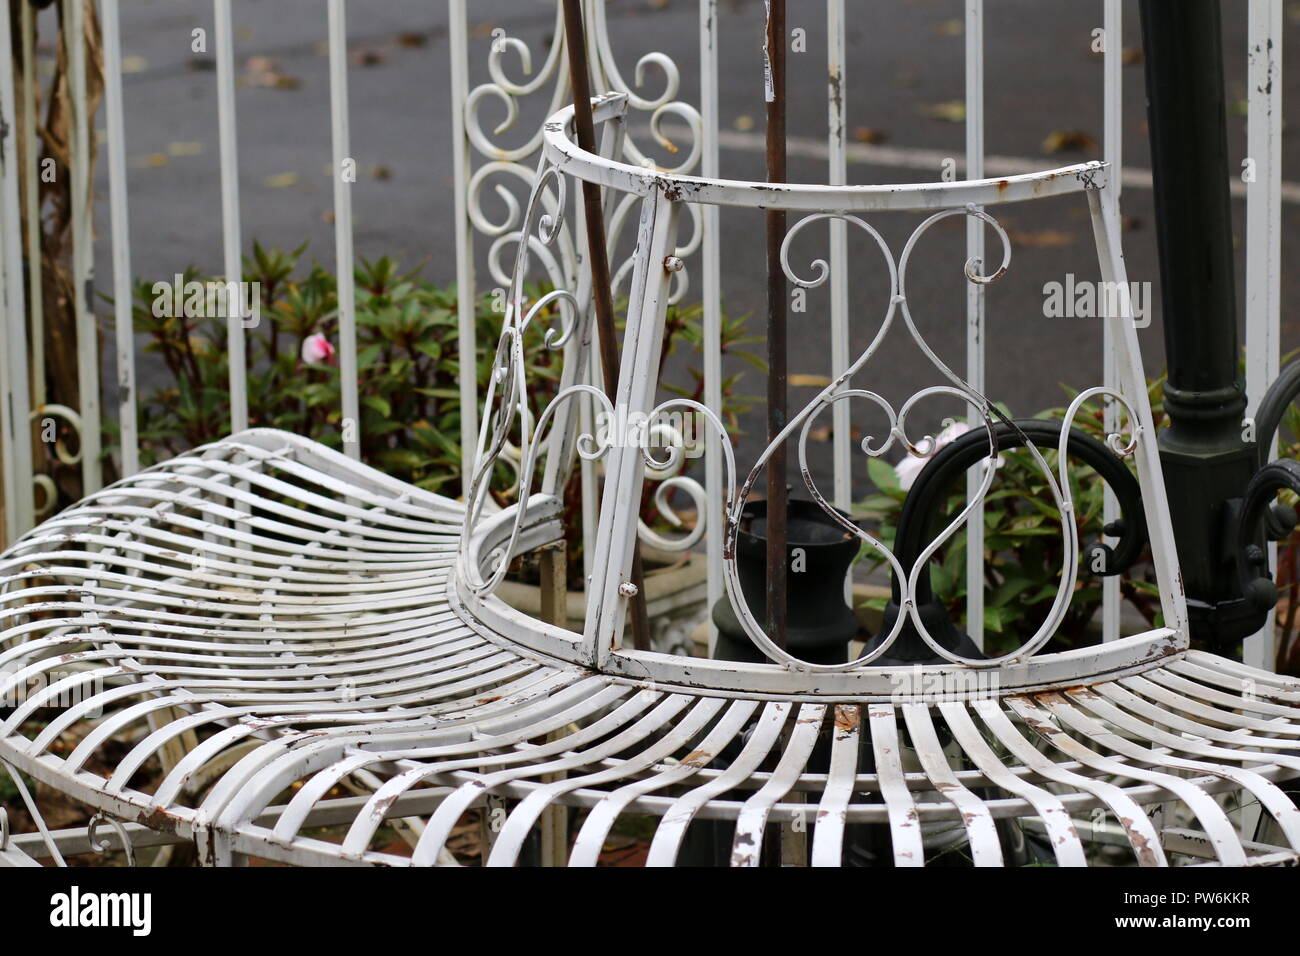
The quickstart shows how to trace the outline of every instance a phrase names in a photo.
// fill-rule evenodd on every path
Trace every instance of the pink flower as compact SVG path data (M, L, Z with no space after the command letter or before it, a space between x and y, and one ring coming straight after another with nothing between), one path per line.
M332 364L335 356L335 348L323 334L318 332L303 340L301 354L302 361L306 364Z
M935 438L934 446L930 455L920 456L909 454L894 467L900 486L904 491L909 490L920 473L929 462L930 458L941 449L969 430L970 426L964 422L954 422L942 430Z

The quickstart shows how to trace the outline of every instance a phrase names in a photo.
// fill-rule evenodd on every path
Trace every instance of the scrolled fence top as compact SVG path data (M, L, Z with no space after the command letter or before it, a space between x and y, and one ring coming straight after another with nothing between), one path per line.
M568 106L555 113L544 126L545 160L565 173L584 181L643 196L658 188L674 200L711 205L779 209L810 212L923 211L1003 204L1098 189L1106 185L1107 163L1095 161L1032 173L998 178L921 183L837 186L800 183L779 184L755 181L712 179L672 173L604 157L579 148L573 135L573 106ZM592 99L594 123L621 122L628 106L625 93L607 93Z

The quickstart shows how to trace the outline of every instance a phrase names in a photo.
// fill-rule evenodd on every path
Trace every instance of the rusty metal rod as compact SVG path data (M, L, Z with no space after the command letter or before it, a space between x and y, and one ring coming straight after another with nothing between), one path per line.
M612 402L617 401L618 354L601 189L596 183L583 182L582 190L589 259L605 391ZM564 0L563 8L570 77L573 95L577 144L582 149L593 153L597 152L592 111L585 31L580 0ZM645 595L643 565L639 543L634 537L631 577L636 590L630 601L634 648L642 650L650 649L650 635Z
M781 260L781 247L786 233L787 223L785 210L768 209L765 214L767 249L767 413L768 439L771 443L787 424L787 283ZM767 621L769 637L783 649L786 643L787 589L786 545L787 537L787 453L783 445L775 448L767 466L767 530L766 541ZM766 179L777 184L787 180L786 129L786 0L769 0L765 51L768 59L766 82Z

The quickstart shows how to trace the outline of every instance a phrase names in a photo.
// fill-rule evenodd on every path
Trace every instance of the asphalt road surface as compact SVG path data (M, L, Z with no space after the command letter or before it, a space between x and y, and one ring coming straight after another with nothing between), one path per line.
M357 257L393 256L442 283L454 280L447 5L427 0L354 0L349 4L351 137L361 175L353 190ZM221 271L221 232L215 72L189 48L195 26L211 27L211 4L203 0L126 0L122 6L133 272L154 282L192 265L212 274ZM244 242L290 248L308 239L308 255L332 267L329 98L324 5L317 0L235 0L237 70L244 76L237 99ZM855 151L849 179L856 184L937 180L937 160L963 156L963 125L953 104L964 96L961 0L849 0L847 104ZM1060 0L987 0L986 134L991 174L1015 167L1046 168L1100 157L1102 60L1089 49L1103 4ZM1045 317L1044 284L1098 278L1085 203L1076 198L1010 208L999 218L1014 241L1011 272L988 291L988 394L1022 416L1065 401L1060 384L1096 384L1101 372L1101 331L1096 319ZM721 0L721 167L729 177L762 179L762 0ZM1140 182L1149 167L1137 4L1125 3L1125 160L1132 174L1123 194L1125 252L1132 281L1153 283L1153 323L1140 333L1149 376L1162 370L1161 315L1151 191ZM964 368L964 230L955 222L928 237L910 276L909 295L920 332L953 368ZM824 5L799 0L790 4L789 25L806 29L807 52L790 55L791 179L824 181L826 115ZM643 53L662 49L683 67L682 99L696 101L697 11L692 0L609 0L610 34L626 76ZM753 313L751 332L764 331L762 214L728 210L722 217L724 306L731 315ZM494 25L542 50L554 24L551 0L473 0L474 82L486 79L485 50ZM1230 149L1235 170L1245 152L1246 3L1224 3ZM854 235L851 289L853 347L863 348L883 315L883 269L861 237ZM938 379L901 336L856 381L896 402ZM829 330L824 289L810 293L808 313L791 317L790 372L817 377L829 369ZM1300 344L1288 307L1296 298L1298 207L1293 198L1282 209L1284 347ZM107 192L102 162L96 207L98 288L110 287ZM762 429L761 408L746 415L740 461L752 461ZM879 226L897 250L918 219L882 216ZM1284 136L1284 181L1300 181L1294 122ZM824 235L802 237L793 256L796 268L825 252ZM1300 108L1300 68L1286 69L1284 107L1290 117ZM1300 3L1287 3L1285 49L1300 50ZM881 422L858 410L857 429L878 435ZM825 445L815 450L815 470L823 479L829 471ZM752 371L740 389L761 396L764 384ZM1235 232L1244 237L1244 202L1234 199ZM1242 243L1238 243L1238 301L1245 294ZM811 387L793 387L792 405L812 398ZM933 418L958 411L935 404ZM867 489L864 467L854 491ZM157 374L144 365L144 385ZM685 381L680 365L668 375Z

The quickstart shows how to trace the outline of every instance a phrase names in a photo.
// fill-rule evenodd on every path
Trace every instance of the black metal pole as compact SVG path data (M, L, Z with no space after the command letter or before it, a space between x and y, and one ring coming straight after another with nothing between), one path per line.
M1163 399L1170 426L1160 434L1161 457L1194 636L1218 644L1234 641L1259 628L1263 619L1258 609L1242 599L1227 531L1235 499L1239 498L1255 467L1255 451L1242 434L1246 397L1240 380L1219 0L1140 0L1168 376Z
M611 401L617 401L618 354L603 210L600 187L596 184L584 181L582 185L584 211L593 293L605 390ZM563 0L565 33L575 110L575 129L578 147L589 152L596 152L589 76L586 55L585 29L579 0ZM634 646L638 649L650 649L650 636L644 589L643 565L638 543L634 539L631 578L637 589L630 602ZM634 509L638 503L629 503Z
M781 248L786 232L786 214L784 210L768 209L765 215L767 250L767 396L768 440L772 442L787 424L787 284L781 261ZM787 579L786 556L787 526L786 450L782 444L774 450L768 462L766 479L767 493L767 620L769 637L780 647L785 647L787 623ZM786 134L786 19L785 0L769 0L766 42L768 62L766 116L766 177L769 182L785 182L787 177Z

